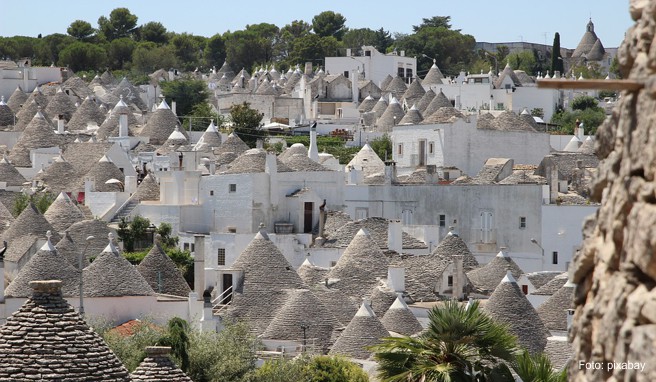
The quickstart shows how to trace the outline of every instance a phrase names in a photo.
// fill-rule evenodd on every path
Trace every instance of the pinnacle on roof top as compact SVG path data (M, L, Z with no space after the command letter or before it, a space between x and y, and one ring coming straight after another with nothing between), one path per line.
M376 316L368 301L364 300L359 309L355 315L355 317L374 317ZM357 233L360 234L360 232Z
M49 229L46 233L46 241L42 247L41 246L40 250L45 251L54 251L56 250L54 246L52 245L51 240L52 234L50 230Z
M109 244L108 242L108 244L103 251L104 252L113 253L118 255L119 251L118 250L114 245L113 242L114 238L114 234L110 232L108 235Z
M170 108L165 99L164 97L159 105L158 105L157 109L170 109Z
M505 277L503 278L501 282L504 283L516 283L516 281L512 274L513 273L509 270L508 270Z
M505 258L509 257L506 251L508 249L505 247L501 247L500 250L496 256L497 257Z

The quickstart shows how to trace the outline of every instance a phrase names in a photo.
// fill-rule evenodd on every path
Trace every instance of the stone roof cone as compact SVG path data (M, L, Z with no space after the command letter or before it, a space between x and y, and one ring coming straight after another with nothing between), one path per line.
M432 89L429 89L419 100L416 105L417 109L422 113L422 117L425 111L428 106L432 101L435 98L436 94Z
M367 95L360 105L359 104L358 110L361 114L362 113L370 112L376 104L377 100L372 97L370 96L372 95Z
M16 115L20 111L21 105L25 104L29 96L22 90L20 86L17 86L16 88L7 101L7 104Z
M85 130L89 123L94 123L100 127L105 119L105 115L101 111L97 103L90 97L86 97L84 100L72 115L68 123L68 131L79 130Z
M6 182L8 186L22 187L26 180L20 172L9 162L7 157L4 154L1 160L0 158L0 178L4 182Z
M517 337L519 344L527 349L530 353L535 354L542 352L546 345L549 332L540 318L538 314L519 287L510 269L492 294L485 305L484 310L494 319L509 326L509 331Z
M251 148L233 132L228 137L219 147L214 150L215 155L225 154L229 152L239 155L240 155Z
M73 266L74 268L79 269L79 257L81 253L82 248L80 248L76 245L68 231L65 231L62 238L55 246L59 254L67 260L69 264ZM83 268L87 266L89 262L87 257L85 257L82 264Z
M86 245L86 240L89 235L95 237L89 241L89 245L87 249L87 257L95 256L103 251L107 245L107 238L110 232L115 235L117 234L112 228L108 227L107 223L99 219L88 219L72 224L67 230L74 242L79 245ZM114 240L114 246L119 244Z
M311 263L307 257L297 271L300 277L304 283L311 287L324 282L326 276L330 270L329 268L323 268L315 265Z
M164 251L161 246L161 237L158 233L153 247L148 253L137 267L138 271L146 280L156 293L187 297L191 291L191 289L185 280L182 274L173 261Z
M59 88L55 94L55 96L49 101L45 111L47 115L54 116L63 115L66 122L68 122L71 118L76 109L75 104L71 100L67 94Z
M479 263L473 255L464 241L453 229L450 229L448 233L435 249L432 254L447 260L451 260L454 255L463 255L463 270L466 272L479 267Z
M73 224L80 221L85 220L85 216L75 204L71 200L66 193L61 192L45 213L44 216L57 232L63 232Z
M51 231L53 241L58 241L60 237L49 222L47 220L37 209L33 203L29 203L29 204L14 221L8 229L3 234L2 239L10 242L13 240L25 235L32 234L38 237L44 237L46 232Z
M423 328L417 319L411 311L401 296L399 295L381 319L381 322L386 329L391 332L395 332L404 335L410 336L423 330Z
M33 290L32 296L21 307L18 311L11 315L0 329L0 379L9 381L32 380L41 380L46 375L48 380L95 381L129 381L128 372L99 335L92 330L86 323L62 297L62 282L57 280L33 281L29 283Z
M157 346L149 346L145 348L146 357L130 375L132 382L161 382L165 381L186 382L194 382L183 371L179 369L171 359L169 355L171 351L171 347Z
M150 118L139 135L150 137L150 144L155 145L163 145L171 135L180 125L178 118L169 107L165 100L162 101ZM186 131L183 129L179 130L188 142L189 137Z
M502 248L498 254L487 264L480 268L467 272L467 277L473 285L476 288L482 291L493 291L499 283L506 275L509 270L515 279L519 278L524 273L519 267L507 254L505 248Z
M31 167L32 164L30 156L30 150L40 148L58 147L61 142L58 136L55 134L52 126L45 116L38 110L25 128L22 134L12 149L8 158L15 166L22 167Z
M559 289L559 290L538 306L537 311L538 314L549 330L565 331L568 329L567 324L567 314L566 309L574 308L574 302L575 284L568 282Z
M331 355L341 355L358 359L368 359L373 353L367 348L380 343L382 338L389 336L389 333L377 317L369 305L365 301L346 328L334 344L329 353Z
M434 113L439 109L443 107L453 107L450 100L446 97L441 88L440 90L431 101L427 106L425 110L422 111L423 116L426 118L430 117Z
M194 151L207 151L212 150L219 147L222 143L221 136L218 131L217 127L214 123L213 119L210 124L203 134L194 147Z

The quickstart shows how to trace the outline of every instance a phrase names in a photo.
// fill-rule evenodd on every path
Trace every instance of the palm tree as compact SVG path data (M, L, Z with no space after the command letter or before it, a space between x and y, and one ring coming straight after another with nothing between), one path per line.
M512 364L514 370L523 382L567 382L567 374L565 369L559 372L553 371L553 367L549 358L544 354L531 355L528 351L524 350L518 354Z
M506 363L511 363L517 348L515 337L507 331L507 327L494 321L480 310L478 301L467 307L455 301L448 301L442 306L433 308L429 314L429 327L416 337L399 337L387 338L380 344L373 347L374 357L379 364L379 378L384 382L416 382L503 381L514 380Z

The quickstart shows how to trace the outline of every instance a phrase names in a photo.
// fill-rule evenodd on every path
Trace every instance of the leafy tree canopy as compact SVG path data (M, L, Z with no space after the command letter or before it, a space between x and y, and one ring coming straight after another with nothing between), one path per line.
M140 27L138 30L140 40L145 41L149 41L158 44L164 44L168 42L167 29L159 22L148 22Z
M265 132L259 128L263 115L257 110L251 108L249 103L244 102L244 103L232 106L230 110L230 118L232 122L234 131L243 141L251 147L255 147L257 139L265 137Z
M162 93L170 105L173 100L175 100L177 104L176 110L178 115L183 116L189 115L196 105L206 102L209 96L209 93L206 85L203 81L194 79L179 79L175 81L167 81L161 83Z
M126 37L130 37L135 30L137 25L138 17L134 15L126 8L116 8L110 13L109 18L102 16L98 19L99 30L108 41L118 38Z
M67 29L67 33L74 38L81 41L88 41L96 31L89 22L81 20L76 20L70 24L70 25Z
M312 20L312 27L314 32L321 37L333 37L338 40L341 40L346 30L345 26L346 18L339 13L331 11L324 11L317 15Z

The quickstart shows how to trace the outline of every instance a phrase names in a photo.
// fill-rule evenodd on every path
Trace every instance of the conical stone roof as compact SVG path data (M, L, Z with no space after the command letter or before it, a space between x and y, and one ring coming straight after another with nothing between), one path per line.
M224 174L234 174L257 173L265 172L265 165L267 152L262 149L250 149L242 154L230 163L229 169L221 173ZM277 158L276 157L277 165L277 172L292 172L293 170L286 165Z
M13 223L15 219L11 213L7 208L1 201L0 204L0 238L1 238L6 229Z
M305 284L280 251L264 232L259 232L234 262L232 268L244 271L241 285L236 285L231 306L226 314L229 319L237 319L246 320L254 332L260 334L264 332L279 310L286 303L286 290L306 288Z
M307 258L298 269L297 271L300 277L305 284L311 287L323 283L330 269L317 266L313 265Z
M80 179L80 175L70 162L66 161L62 156L58 156L50 166L43 171L38 173L34 178L47 188L46 189L52 193L71 192L78 190L78 184Z
M423 328L417 319L411 311L401 296L397 296L394 302L380 320L386 330L408 336L413 335L423 330Z
M65 231L62 238L55 246L59 254L67 260L70 265L77 269L80 269L79 264L79 257L81 253L82 248L79 248L75 243L68 232L69 231ZM89 264L88 257L83 257L82 267L84 268Z
M159 106L148 120L141 132L140 135L150 137L149 143L155 145L163 145L174 131L181 126L177 117L163 99ZM188 135L183 128L181 132L187 140L189 139Z
M26 102L16 115L17 120L14 126L14 131L24 131L28 125L32 120L37 113L41 113L49 125L51 122L50 116L45 113L44 108L35 101L28 99Z
M284 162L286 160L292 156L298 154L306 156L308 155L308 149L301 143L293 143L289 148L285 149L282 153L278 155L278 159L279 159Z
M525 348L532 354L536 354L542 352L546 345L549 332L540 318L538 314L519 287L511 274L504 277L485 304L484 310L495 320L501 323L508 325L509 331L517 337L519 345Z
M367 230L361 229L355 236L344 252L340 257L336 265L332 268L327 277L333 282L333 286L349 296L359 299L365 297L370 290L379 283L377 278L383 278L387 276L387 270L389 262L387 258L371 238Z
M511 271L514 278L516 279L520 277L523 273L519 266L504 252L506 251L502 249L491 261L480 268L475 269L466 273L467 277L474 287L482 291L492 291L498 286L500 281L504 278L509 270Z
M81 98L85 98L89 96L93 93L89 88L89 87L85 81L76 75L74 75L66 80L62 85L62 89L66 90L70 90L77 96Z
M84 292L85 296L92 297L112 297L135 296L150 296L156 294L145 279L129 261L119 254L117 249L111 242L114 235L110 235L110 242L105 248L101 254L87 267L83 271Z
M33 381L47 379L53 381L105 381L126 382L130 380L128 373L100 336L91 329L86 323L62 297L61 290L61 281L35 281L29 284L34 290L31 297L21 306L19 310L11 315L0 329L0 380L13 381Z
M128 79L124 77L112 93L114 96L121 97L126 100L126 103L132 103L137 106L141 110L145 110L147 109L146 105L140 96L141 91L132 85Z
M357 359L368 359L372 354L369 347L380 343L382 338L388 337L389 333L368 305L364 302L356 314L330 350L329 355L340 355Z
M20 106L25 104L29 96L18 86L11 95L7 101L7 104L16 115L22 107Z
M116 78L107 70L101 74L100 79L100 80L104 86L106 86L113 87L117 82Z
M410 85L405 92L402 97L402 101L409 107L415 104L425 95L426 91L422 85L422 81L417 77Z
M421 123L423 121L423 117L421 113L414 104L397 124L400 125L413 125Z
M45 113L50 116L56 117L63 114L64 120L68 122L71 118L76 109L74 102L72 102L68 95L64 92L60 88L48 103L47 107L45 109Z
M180 271L175 264L164 251L161 246L158 238L152 249L148 253L137 267L137 269L156 293L188 297L191 290Z
M6 182L7 186L14 187L22 187L25 182L27 181L18 171L8 160L6 156L2 156L4 157L0 161L0 179L4 182Z
M441 88L440 90L427 106L425 110L421 111L426 119L436 112L439 108L446 107L453 107L450 100L446 97Z
M372 97L370 96L372 95L368 95L362 102L359 106L358 109L359 112L362 113L370 112L376 104L377 100Z
M396 98L392 98L391 102L389 104L381 116L376 123L376 130L383 132L391 132L393 127L400 122L404 115L405 114L402 107Z
M445 260L452 261L454 256L458 255L463 257L463 270L467 272L479 267L479 263L473 255L464 241L458 234L453 231L449 231L449 232L433 251L433 254Z
M396 99L401 99L407 90L408 88L403 78L396 76L392 80L387 86L388 87L383 88L386 93L391 93L393 97L398 98Z
M46 232L51 231L52 235L52 240L57 241L61 238L60 237L49 222L46 219L37 209L33 203L29 203L28 205L14 221L8 229L3 234L2 239L11 243L13 240L25 235L31 234L41 238L45 237Z
M465 118L464 115L452 106L442 107L429 116L426 117L423 122L426 123L444 124L448 123L452 123L459 119Z
M549 330L564 331L568 330L567 323L567 309L575 309L574 300L575 285L568 282L555 293L548 298L548 299L538 306L537 311L538 314L546 326Z
M37 112L27 126L12 149L8 158L15 166L22 167L32 167L30 155L30 150L40 148L58 147L60 143L60 139L56 135L50 124L41 112Z
M580 153L591 155L595 155L596 153L595 145L594 144L594 140L589 136L583 141L582 145L578 148L577 152Z
M370 302L370 306L374 312L378 317L382 317L392 304L393 304L397 297L396 293L386 285L385 281L381 280L373 289L369 298Z
M507 110L500 113L493 121L493 125L497 130L504 131L529 131L534 132L536 131L530 123L512 111ZM529 116L531 119L533 118Z
M85 246L87 237L91 236L95 237L90 240L87 250L85 254L87 258L95 257L105 249L107 245L107 237L111 232L114 236L116 233L113 229L109 228L106 222L98 219L89 219L72 224L67 230L74 243L83 247ZM113 243L117 246L117 241Z
M572 54L572 57L576 58L589 55L588 54L592 49L595 44L599 39L594 30L594 23L590 20L586 26L586 32L585 32L576 48Z
M434 60L433 64L427 73L422 82L423 85L429 87L432 85L438 85L442 84L442 80L444 77Z
M578 150L582 145L582 143L578 137L574 136L571 139L563 149L562 151L569 152L577 152Z
M13 111L5 102L3 95L0 99L0 127L5 126L13 126L15 121L15 116Z
M432 89L429 89L421 98L416 104L417 109L423 114L421 115L423 115L426 109L434 98L435 98L436 94Z
M170 347L156 346L149 346L145 348L146 357L130 375L132 382L162 382L166 381L185 382L194 382L183 371L176 366L169 356L171 349Z
M85 216L75 204L71 200L66 193L61 192L44 214L44 216L47 220L57 232L63 232L74 223L85 220Z
M196 144L195 143L194 150L197 151L209 151L219 147L222 142L221 136L213 120L212 120L210 124Z
M238 156L251 148L233 132L228 137L219 147L214 150L215 155L219 155L230 152Z
M104 155L91 169L83 178L79 187L84 188L84 178L93 178L95 185L95 190L98 192L115 192L120 190L116 184L106 184L105 182L111 179L116 179L123 183L125 179L125 176L115 164Z
M131 199L141 201L160 201L160 186L156 179L154 175L148 174L142 181L137 188L136 192L131 196Z
M119 135L120 129L119 123L121 114L126 114L128 118L128 136L134 136L132 129L137 126L138 122L132 111L121 97L117 102L113 109L110 112L97 130L96 135L99 140L106 140L110 137L116 137Z
M86 97L85 99L75 111L72 115L67 126L69 131L78 130L85 130L90 122L95 124L101 126L105 119L105 115L100 110L95 101L91 97Z
M288 340L301 342L304 338L309 339L313 339L314 344L320 348L324 353L328 350L333 333L340 325L333 315L311 291L306 289L288 290L288 296L283 306L277 313L262 335L263 339Z
M386 90L389 85L393 80L394 78L390 75L388 74L382 81L380 85L380 89L382 90Z
M506 65L501 73L495 82L495 88L499 89L506 78L510 78L513 86L520 86L522 85L520 80L508 62Z
M366 143L347 165L346 168L354 168L363 171L364 177L371 175L382 172L384 171L385 165L368 143Z
M377 119L381 117L387 108L388 107L388 103L385 97L381 97L376 103L372 109L371 110L375 115Z
M29 284L33 281L44 280L61 280L62 295L69 297L74 296L79 296L79 271L70 264L66 258L59 254L48 238L46 242L30 259L20 270L18 274L6 289L4 294L8 297L30 297L32 294L32 289Z
M325 171L333 171L316 162L311 159L306 155L299 154L295 154L288 157L284 160L282 162L294 171L299 172Z

